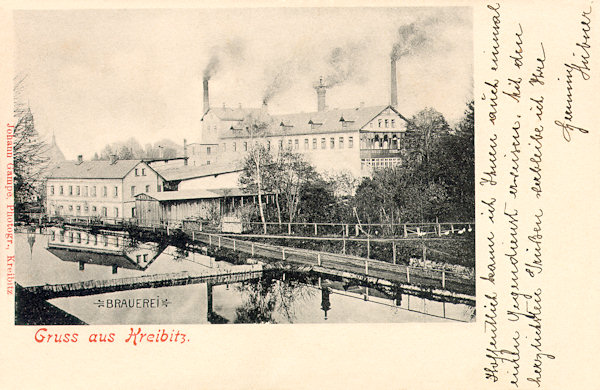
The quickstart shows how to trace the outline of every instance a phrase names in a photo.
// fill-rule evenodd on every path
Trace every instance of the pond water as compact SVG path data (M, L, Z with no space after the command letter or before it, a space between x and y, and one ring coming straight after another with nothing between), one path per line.
M194 324L217 323L365 323L465 321L474 321L474 308L469 305L435 301L404 294L391 295L385 292L312 273L265 272L262 279L250 282L216 285L204 283L165 287L140 289L102 294L51 299L51 304L89 324ZM196 253L182 253L171 247L162 248L153 243L141 244L122 252L109 245L103 247L103 238L100 239L98 248L84 248L87 238L80 238L84 243L78 246L78 237L71 244L68 237L62 242L46 230L45 234L18 234L16 241L16 281L23 287L48 284L68 283L91 280L102 280L147 275L184 272L194 276L217 268L235 271L248 269L249 265L235 265Z

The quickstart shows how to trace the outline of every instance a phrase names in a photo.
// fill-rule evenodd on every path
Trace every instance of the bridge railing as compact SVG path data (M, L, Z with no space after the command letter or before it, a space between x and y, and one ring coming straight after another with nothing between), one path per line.
M257 256L284 261L297 261L302 263L358 273L364 275L396 280L409 284L414 284L426 287L455 290L474 294L474 275L467 275L443 269L409 266L401 264L393 264L379 260L362 258L362 257L286 247L238 239L210 233L200 232L191 232L193 239L199 239L211 246L244 252L252 256Z

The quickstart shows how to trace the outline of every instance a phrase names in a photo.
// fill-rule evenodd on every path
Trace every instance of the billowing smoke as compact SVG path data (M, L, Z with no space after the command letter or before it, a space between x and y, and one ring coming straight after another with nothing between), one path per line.
M292 86L298 72L299 65L297 59L290 59L273 65L265 71L265 73L267 84L264 90L262 100L263 104L268 104L269 102L274 96L287 90Z
M402 26L398 29L398 38L394 44L389 58L396 61L403 57L414 54L420 49L421 49L427 40L425 33L417 27L415 23L413 23Z
M330 51L326 59L329 70L323 80L325 87L330 88L335 86L357 78L360 74L359 67L361 63L361 54L363 51L363 45L352 43L344 46L336 47Z
M215 46L212 49L210 59L203 72L203 76L204 80L210 80L221 68L223 61L226 61L235 63L239 63L244 59L245 53L245 43L240 39L231 39L221 45Z

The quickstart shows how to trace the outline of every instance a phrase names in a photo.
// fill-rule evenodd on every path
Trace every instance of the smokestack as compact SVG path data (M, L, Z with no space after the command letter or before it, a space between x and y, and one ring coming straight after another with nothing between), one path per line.
M392 58L391 61L391 99L390 103L392 107L396 108L398 104L397 89L397 77L396 64L396 60Z
M315 87L317 93L318 103L318 110L319 112L327 110L326 109L326 91L327 87L323 84L323 79L321 76L319 83L319 85Z
M210 109L209 98L208 84L208 80L209 79L205 78L203 80L203 97L204 109L204 113L205 113Z
M77 158L77 163L80 164L83 162L83 157L82 155L78 155Z
M117 161L117 155L115 154L111 154L110 157L110 164L112 165L116 163Z

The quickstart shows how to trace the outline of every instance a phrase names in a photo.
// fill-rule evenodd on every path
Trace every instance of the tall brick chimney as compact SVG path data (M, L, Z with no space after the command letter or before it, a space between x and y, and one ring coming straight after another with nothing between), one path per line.
M205 77L203 80L203 103L204 113L205 113L209 110L210 106L209 101L209 92L208 88L209 88L208 84L209 80Z
M391 59L391 80L390 91L391 95L390 104L392 107L396 108L398 104L397 87L397 80L396 61L395 59Z
M326 109L326 91L327 87L323 83L323 81L322 76L319 81L319 85L316 86L315 89L317 93L318 103L318 110L319 112L327 110Z

